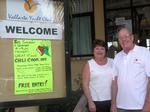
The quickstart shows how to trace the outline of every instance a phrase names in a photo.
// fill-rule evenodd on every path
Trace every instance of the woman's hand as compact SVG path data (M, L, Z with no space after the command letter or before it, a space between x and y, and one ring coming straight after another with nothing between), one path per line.
M94 102L93 101L88 103L89 111L92 112L96 112L96 107Z

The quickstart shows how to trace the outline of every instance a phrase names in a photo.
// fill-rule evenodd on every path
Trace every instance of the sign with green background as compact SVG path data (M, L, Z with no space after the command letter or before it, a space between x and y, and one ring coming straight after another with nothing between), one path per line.
M15 83L14 81L15 86L15 90L14 90L16 95L23 94L45 93L49 92L53 92L53 81L52 60L51 41L49 40L23 40L15 39L14 41L13 39L13 44L14 62L14 73Z

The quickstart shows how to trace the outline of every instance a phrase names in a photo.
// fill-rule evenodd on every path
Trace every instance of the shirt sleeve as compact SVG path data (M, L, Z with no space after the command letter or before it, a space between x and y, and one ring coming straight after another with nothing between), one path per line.
M117 62L117 58L115 56L113 63L113 74L112 72L113 76L113 80L116 79L114 78L118 76L118 71Z
M146 54L144 58L145 58L145 71L148 77L150 77L150 51L148 49L146 53Z

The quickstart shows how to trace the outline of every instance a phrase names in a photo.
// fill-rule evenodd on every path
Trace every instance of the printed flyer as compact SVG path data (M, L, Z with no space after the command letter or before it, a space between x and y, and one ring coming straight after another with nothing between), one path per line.
M53 80L52 61L51 40L21 40L15 39L14 41L13 39L13 44L14 62L14 68L15 88L15 95L23 94L27 94L42 93L53 92Z

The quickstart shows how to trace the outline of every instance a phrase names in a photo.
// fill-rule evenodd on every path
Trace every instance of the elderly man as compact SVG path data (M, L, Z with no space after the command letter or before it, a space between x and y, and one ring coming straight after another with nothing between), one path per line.
M111 112L150 112L150 51L144 47L138 46L134 44L134 37L127 27L123 26L118 30L117 34L119 43L122 49L115 57L114 60L113 73L114 77L112 83L112 97L111 108Z

